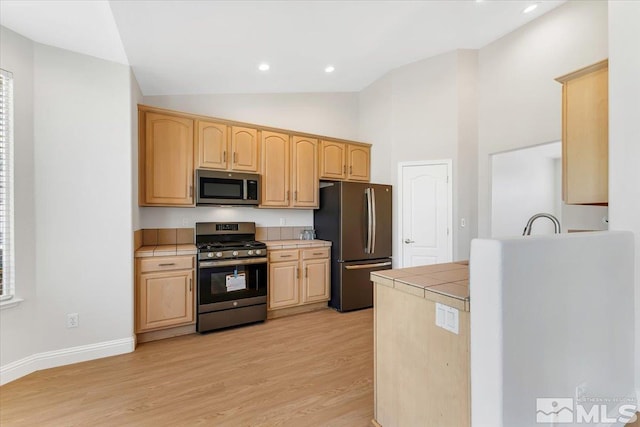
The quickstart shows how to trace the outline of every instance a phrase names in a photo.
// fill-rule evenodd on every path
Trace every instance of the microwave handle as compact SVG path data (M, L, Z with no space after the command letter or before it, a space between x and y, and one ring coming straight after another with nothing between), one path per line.
M246 200L248 199L248 184L246 179L244 179L243 182L243 199Z

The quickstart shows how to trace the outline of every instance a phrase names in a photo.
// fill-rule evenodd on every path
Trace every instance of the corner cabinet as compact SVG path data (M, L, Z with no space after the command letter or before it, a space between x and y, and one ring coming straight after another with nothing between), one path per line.
M194 309L195 305L194 274L195 256L170 256L162 257L136 258L136 333L146 332L195 323Z
M269 250L269 273L268 310L275 310L317 303L324 303L330 299L330 248L326 247L278 250Z
M139 111L140 134L139 141L139 205L144 206L194 206L194 175L193 171L194 145L194 121L187 118L151 112Z
M563 84L562 97L562 171L563 201L568 204L581 204L604 205L608 204L608 61L606 60L555 79Z
M336 141L322 140L320 144L320 179L358 181L368 182L370 179L370 146L365 144L355 144Z

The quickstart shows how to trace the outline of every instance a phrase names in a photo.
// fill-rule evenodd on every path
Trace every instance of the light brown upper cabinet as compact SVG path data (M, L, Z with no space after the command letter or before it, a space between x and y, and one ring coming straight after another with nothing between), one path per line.
M197 168L204 168L224 170L228 169L229 164L228 159L230 157L228 146L228 127L226 124L204 121L197 121L197 128L198 153L197 162Z
M237 126L231 126L231 160L230 168L231 170L251 172L258 172L259 164L259 152L258 133L257 129Z
M345 180L347 175L346 170L347 152L345 143L332 141L322 140L320 143L320 179Z
M205 169L228 170L250 172L258 172L259 162L258 130L253 128L233 126L217 122L198 120L197 125L197 155L196 163L197 167Z
M194 121L183 117L151 112L139 111L140 130L139 171L139 204L143 206L193 206L194 202L193 194L194 188L193 160L194 156Z
M364 181L368 182L370 179L370 146L348 144L348 159L347 180Z
M290 139L289 135L267 131L261 131L262 169L262 189L261 206L268 207L289 207L291 195L290 186Z
M318 140L313 138L303 137L294 135L292 138L292 185L293 199L291 202L291 207L302 208L315 208L319 207L319 184L318 161Z
M562 124L563 200L568 204L593 204L604 205L608 204L608 61L606 60L555 79L563 85Z
M343 142L335 141L322 140L320 144L320 179L338 180L361 181L369 182L370 178L370 146L363 144L352 144Z
M315 139L267 131L262 131L261 135L262 173L262 198L261 207L300 208L311 208L318 207L318 199L319 181L317 165L317 140Z

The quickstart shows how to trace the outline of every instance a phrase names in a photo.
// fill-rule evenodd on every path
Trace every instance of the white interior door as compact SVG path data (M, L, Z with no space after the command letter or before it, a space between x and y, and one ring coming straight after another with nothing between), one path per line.
M452 183L450 178L451 160L435 162L403 163L400 166L401 194L401 204L400 244L402 256L402 266L407 267L452 262L452 237L450 231L452 223Z

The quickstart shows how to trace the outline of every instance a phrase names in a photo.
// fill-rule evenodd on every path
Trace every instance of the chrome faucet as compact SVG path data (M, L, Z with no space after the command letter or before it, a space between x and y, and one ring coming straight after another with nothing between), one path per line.
M523 236L532 234L531 233L533 222L537 219L542 217L550 219L554 224L554 233L557 234L561 233L561 226L559 220L553 215L546 213L539 213L532 216L528 221L525 227L523 232Z

